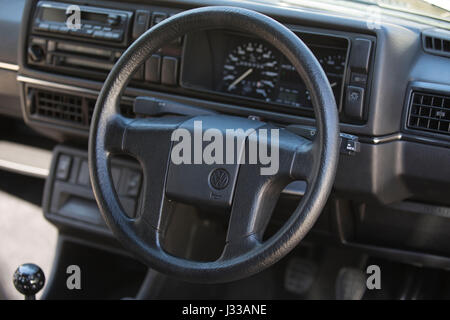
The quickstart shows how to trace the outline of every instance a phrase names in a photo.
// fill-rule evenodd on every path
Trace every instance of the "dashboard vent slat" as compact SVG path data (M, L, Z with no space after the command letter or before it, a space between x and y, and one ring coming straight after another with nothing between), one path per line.
M49 121L61 123L83 128L88 128L92 119L92 115L96 104L96 99L91 97L79 96L58 92L34 88L29 88L29 92L34 98L30 110L31 115L43 120L48 119ZM123 116L130 118L134 118L133 108L131 103L121 103L120 109Z
M421 92L413 92L411 98L410 102L407 127L413 129L433 132L443 134L450 135L450 96L441 95Z
M35 91L35 103L32 114L38 115L38 116L75 124L76 125L85 125L86 123L83 114L83 99L80 97L55 92L40 90Z
M428 30L424 31L422 35L423 41L423 47L425 51L432 54L450 57L450 32L438 29Z

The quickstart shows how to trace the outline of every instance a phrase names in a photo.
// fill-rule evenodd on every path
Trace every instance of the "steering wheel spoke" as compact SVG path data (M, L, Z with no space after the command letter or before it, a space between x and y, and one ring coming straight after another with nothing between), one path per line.
M260 175L261 166L257 165L246 164L240 166L234 197L229 220L226 243L221 259L226 259L243 254L253 249L261 244L263 235L282 190L291 180L287 174L269 175Z
M140 223L144 226L150 226L159 232L165 228L164 218L167 214L163 214L168 204L168 201L165 196L165 186L171 147L171 133L176 129L180 122L180 118L144 118L135 120L129 124L125 131L122 143L122 151L136 158L139 162L143 170L144 182L142 202L138 210L136 223Z
M171 202L165 197L165 184L167 159L164 160L164 157L153 157L152 161L148 160L144 163L144 184L142 201L136 217L136 223L140 223L142 228L150 227L160 233L164 233L169 218ZM157 158L164 161L159 163Z
M105 131L105 138L104 145L105 151L115 154L116 153L123 153L122 147L123 139L127 128L132 119L126 118L119 114L113 114L108 120L104 129Z
M310 141L302 137L298 137L298 142L291 168L291 172L290 173L294 181L295 180L305 180L308 184L312 182L312 179L314 175L314 166L319 160L319 148L317 140Z

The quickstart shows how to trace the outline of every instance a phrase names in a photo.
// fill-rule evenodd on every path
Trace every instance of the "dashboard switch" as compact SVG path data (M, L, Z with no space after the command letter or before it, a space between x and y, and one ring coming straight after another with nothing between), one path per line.
M371 40L358 38L352 41L352 47L349 61L349 65L352 71L358 71L367 74L369 69L369 63L372 44Z
M116 26L120 24L122 19L120 15L116 14L109 14L107 18L107 23L112 26Z
M367 83L367 75L363 74L357 73L352 72L351 75L351 84L360 85L365 87Z
M359 138L356 136L348 134L342 133L340 135L341 139L340 146L340 152L341 154L350 155L354 155L359 152L360 152L360 145Z
M345 115L353 119L359 120L363 120L364 112L364 88L353 86L348 86L347 88L345 102Z
M174 57L163 57L161 75L161 83L165 85L169 85L173 86L177 84L178 68L178 59Z
M66 180L69 176L72 159L70 156L66 155L61 155L59 159L56 171L56 177L61 180Z
M160 83L161 79L161 56L157 55L152 55L148 60L145 65L145 81L147 81L155 83Z
M133 38L136 39L146 31L148 27L149 23L149 19L150 13L146 10L136 10L132 34Z
M86 186L90 186L89 165L88 167L88 161L83 161L80 168L78 175L77 183Z
M165 13L161 12L154 12L152 16L152 26L153 26L161 22L167 18L169 16Z

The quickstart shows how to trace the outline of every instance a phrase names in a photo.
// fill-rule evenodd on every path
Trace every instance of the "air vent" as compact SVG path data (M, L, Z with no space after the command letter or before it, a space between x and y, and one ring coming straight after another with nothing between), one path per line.
M422 33L422 37L424 50L428 52L433 54L445 56L450 57L450 32L438 29L433 29L431 30L427 30Z
M413 92L412 94L409 111L408 122L408 128L421 130L450 135L450 96L446 95L442 95L420 92Z
M81 126L87 126L88 124L87 120L83 111L85 103L85 98L76 96L53 92L51 91L37 90L35 93L35 102L33 107L31 113L40 117L49 118L59 121L70 123Z
M50 121L63 123L84 128L88 128L91 121L96 102L95 98L79 96L58 92L32 88L28 88L29 97L34 97L30 101L30 114L41 119L47 119ZM133 118L136 116L133 112L131 103L122 103L120 107L121 113L126 117Z

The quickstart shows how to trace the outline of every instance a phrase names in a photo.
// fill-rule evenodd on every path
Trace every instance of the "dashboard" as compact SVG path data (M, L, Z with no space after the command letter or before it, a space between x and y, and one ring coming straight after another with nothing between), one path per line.
M134 40L154 25L181 11L207 5L236 5L266 14L286 25L306 43L324 69L333 90L339 113L341 133L356 136L361 144L360 152L353 155L341 155L330 206L334 214L327 225L336 224L334 232L342 242L363 244L372 248L385 247L407 250L419 250L447 256L449 266L448 228L450 177L450 51L450 22L437 23L427 20L420 21L386 14L377 28L371 27L359 12L341 10L345 13L299 7L277 6L267 2L222 0L218 1L148 1L144 0L112 1L53 1L17 0L0 2L0 29L3 35L0 50L0 114L7 119L14 118L32 128L37 140L44 136L55 141L84 148L83 154L75 156L82 162L85 156L89 127L97 97L111 68ZM283 127L293 126L307 130L315 126L308 90L289 62L274 48L259 39L230 30L211 30L187 35L161 48L138 69L124 93L120 108L124 116L134 118L133 102L136 96L148 96L242 117L256 117ZM81 5L89 13L82 16L82 28L76 31L67 30L61 20L61 10L40 11L40 7L65 8L71 4ZM417 236L418 241L409 242L412 231ZM432 222L422 228L425 220Z
M258 110L265 110L313 117L312 107L308 90L295 69L280 52L263 41L246 34L238 34L231 30L211 30L187 35L162 48L155 54L136 72L131 83L132 87L178 93L187 96L210 99L220 102L243 105ZM62 18L70 4L51 1L38 1L32 12L33 18L28 28L26 51L26 65L34 69L102 81L129 44L148 28L162 21L178 11L163 9L130 11L125 6L121 9L106 10L102 7L82 6L81 26L80 30L69 30ZM358 33L297 26L292 26L291 30L306 43L324 69L334 93L342 122L361 124L367 120L370 93L371 71L374 60L374 49L377 37ZM32 89L27 89L27 96L35 95ZM80 120L86 127L87 121Z

